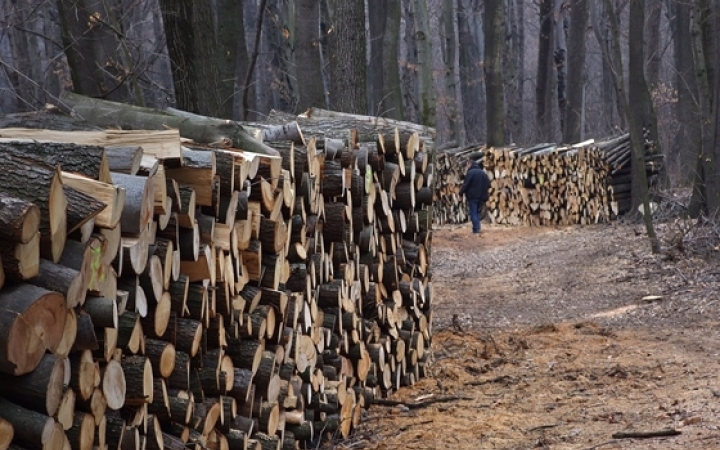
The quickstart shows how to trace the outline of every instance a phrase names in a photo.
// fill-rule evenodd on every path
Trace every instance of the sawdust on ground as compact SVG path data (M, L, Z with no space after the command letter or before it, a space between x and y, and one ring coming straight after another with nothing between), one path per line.
M433 234L432 266L435 289L431 376L390 396L401 404L394 406L373 405L351 438L335 444L335 448L372 449L604 449L720 449L720 263L717 257L700 257L668 251L653 256L639 225L614 224L583 227L551 228L509 228L485 225L481 237L472 236L467 226L444 227ZM675 429L680 435L639 439L613 439L614 432L655 432ZM660 233L672 234L672 225L667 225Z

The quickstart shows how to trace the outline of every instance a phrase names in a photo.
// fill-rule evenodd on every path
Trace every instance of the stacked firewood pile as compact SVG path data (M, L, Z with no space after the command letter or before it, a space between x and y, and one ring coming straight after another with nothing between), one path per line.
M490 196L486 206L489 219L493 223L517 225L555 225L590 224L610 220L630 210L630 190L632 178L630 169L631 155L629 134L597 142L591 140L569 146L543 144L528 148L482 149L476 146L460 149L450 149L439 153L436 158L435 223L461 223L468 220L466 202L458 196L465 174L465 161L472 159L481 160L491 181ZM651 185L656 182L662 170L662 156L652 153L652 142L646 144L646 169Z
M630 137L628 133L620 136L597 143L596 146L601 153L603 158L608 166L607 191L611 217L621 216L631 209L631 191L633 175L631 169L632 149L630 145ZM646 135L645 146L645 167L649 186L654 186L658 184L664 173L664 158L662 154L656 151L656 147L652 141L648 140Z
M180 138L178 131L56 131L0 128L0 256L2 263L0 306L0 448L81 449L294 449L330 432L347 436L372 401L423 377L431 335L432 287L429 268L432 213L428 148L417 132L397 128L360 140L352 127L327 138L320 121L304 135L296 123L260 124L248 129L274 151L265 154L245 151L226 145L206 146Z

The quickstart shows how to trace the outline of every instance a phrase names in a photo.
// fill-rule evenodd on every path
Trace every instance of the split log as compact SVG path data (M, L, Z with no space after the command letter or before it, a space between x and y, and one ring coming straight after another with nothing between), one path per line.
M5 239L11 242L26 244L35 237L39 229L41 219L39 208L34 204L28 201L0 192L0 238Z
M65 245L67 230L67 199L62 188L62 180L59 171L37 166L23 159L11 157L6 157L3 162L3 169L0 173L0 191L8 195L33 203L39 208L41 214L39 228L42 242L41 253L46 257L54 262L58 261Z
M40 233L36 233L27 243L15 243L11 241L0 240L0 260L2 263L6 280L23 281L31 279L37 276L39 272L40 252Z
M62 175L64 186L72 188L88 196L105 205L104 209L94 217L96 226L111 229L117 226L121 217L121 213L124 208L126 191L116 185L93 180L83 176L64 171L63 170Z

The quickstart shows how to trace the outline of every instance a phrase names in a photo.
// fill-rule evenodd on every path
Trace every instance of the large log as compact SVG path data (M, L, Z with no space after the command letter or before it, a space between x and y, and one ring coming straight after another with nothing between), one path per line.
M66 318L66 307L65 300L61 294L26 284L17 284L5 288L0 294L0 372L18 375L26 374L35 369L40 362L46 350L54 351L62 341Z
M3 169L0 173L0 192L34 203L40 210L41 216L39 228L43 245L42 254L54 262L58 261L65 245L67 226L66 214L67 200L62 188L62 181L59 171L37 166L21 158L5 157L3 161Z
M162 130L172 128L179 130L181 136L191 139L198 143L207 144L223 147L234 147L243 149L250 152L272 155L278 155L275 150L257 140L239 123L226 120L197 116L173 115L163 111L133 106L125 104L91 98L68 92L63 92L60 97L64 104L72 108L74 112L96 125L106 127L117 127L124 129Z
M19 377L0 373L0 383L3 387L3 396L12 401L27 408L51 416L55 415L60 405L63 394L63 388L66 376L66 362L64 358L60 358L50 354L45 354L38 366L33 372Z
M94 126L88 122L78 130L70 131L57 131L49 129L5 128L0 133L0 137L14 140L21 139L29 139L46 142L54 142L81 145L91 145L104 147L113 146L126 146L141 145L145 155L152 155L160 159L181 157L181 145L178 131L164 128L160 131L149 131L145 129L137 131L125 129L89 130ZM48 128L50 124L38 128Z
M13 442L17 441L18 444L29 449L56 450L62 450L66 439L65 434L60 424L50 417L34 411L29 410L0 397L0 417L11 423L14 429L15 436Z
M0 143L0 156L12 156L22 158L50 168L61 166L63 170L84 175L103 182L111 182L110 172L104 149L100 147L48 142L42 142L21 140L12 142L2 139ZM8 133L4 129L1 134Z

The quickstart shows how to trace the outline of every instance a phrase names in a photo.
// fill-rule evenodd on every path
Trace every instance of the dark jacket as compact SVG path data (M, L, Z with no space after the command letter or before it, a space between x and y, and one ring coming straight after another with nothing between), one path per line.
M466 174L463 185L460 191L461 197L463 194L469 199L478 199L482 202L486 202L489 197L489 192L490 182L488 177L484 170L475 162L473 162Z

